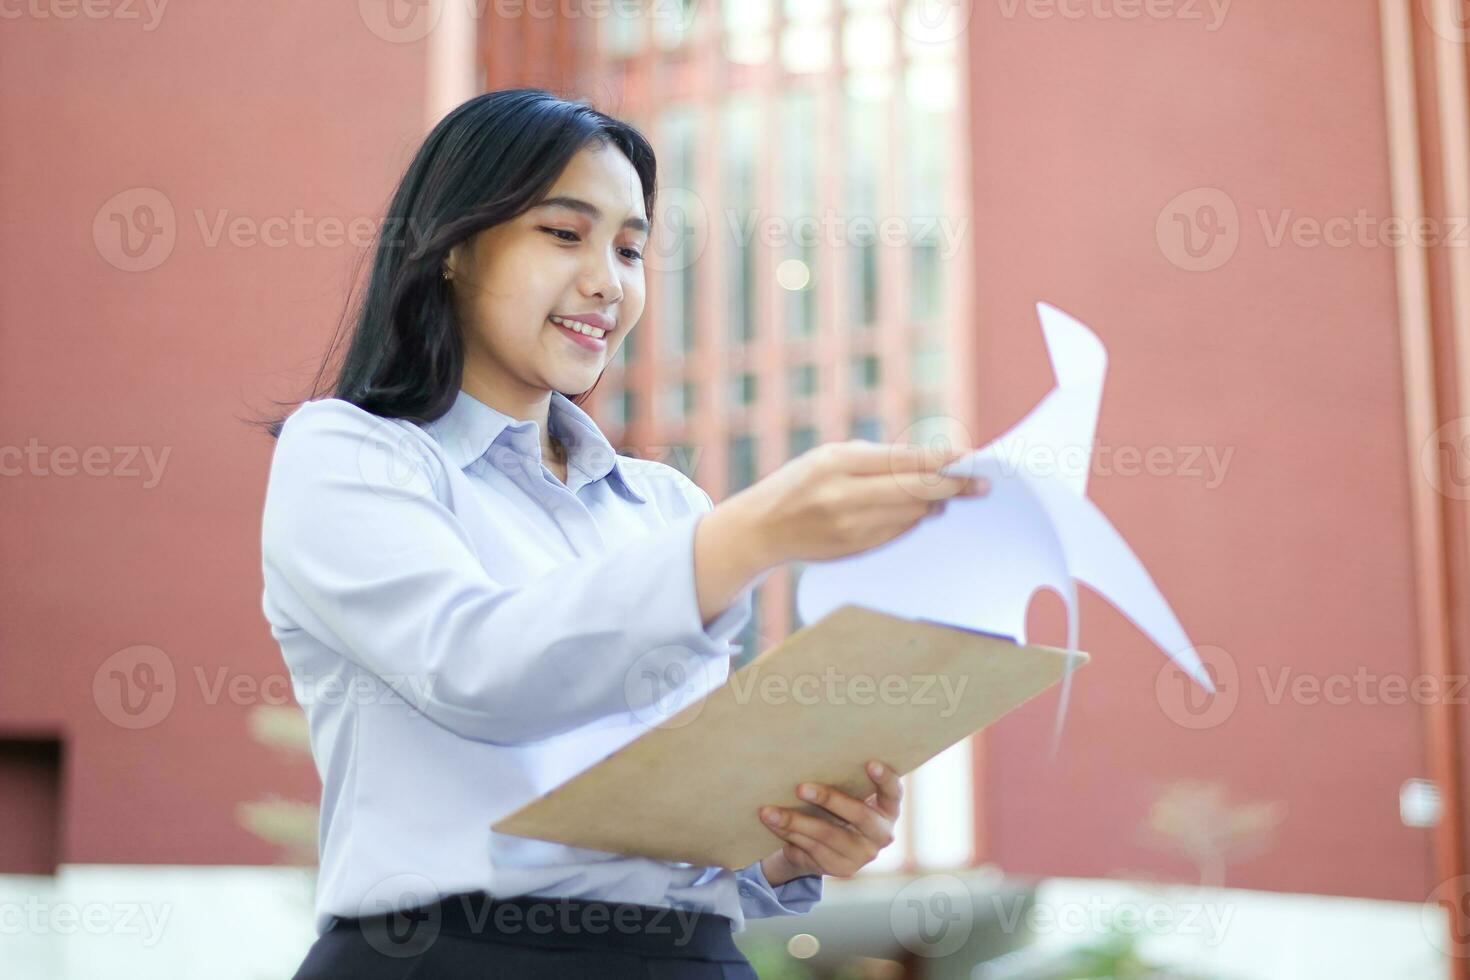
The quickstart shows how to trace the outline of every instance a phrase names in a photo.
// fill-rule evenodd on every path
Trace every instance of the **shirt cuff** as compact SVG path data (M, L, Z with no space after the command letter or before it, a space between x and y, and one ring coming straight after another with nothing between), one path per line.
M742 911L746 918L759 918L783 915L801 915L809 912L822 898L822 875L800 876L778 886L772 886L764 875L760 860L736 871Z

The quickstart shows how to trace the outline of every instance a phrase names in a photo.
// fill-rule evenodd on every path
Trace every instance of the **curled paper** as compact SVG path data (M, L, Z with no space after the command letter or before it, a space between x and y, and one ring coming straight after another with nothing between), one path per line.
M943 475L986 476L992 490L982 498L951 498L942 514L920 522L911 531L861 554L809 565L798 582L797 609L804 623L812 623L843 604L856 604L895 615L1010 636L1024 644L1027 608L1038 589L1050 587L1060 596L1067 610L1069 652L1078 650L1077 583L1085 584L1129 618L1154 644L1205 689L1213 693L1214 685L1173 611L1125 540L1085 493L1107 364L1106 348L1087 326L1044 302L1037 307L1057 386L1024 418L999 438L945 467ZM1059 736L1070 687L1070 672L1064 682L1056 732Z

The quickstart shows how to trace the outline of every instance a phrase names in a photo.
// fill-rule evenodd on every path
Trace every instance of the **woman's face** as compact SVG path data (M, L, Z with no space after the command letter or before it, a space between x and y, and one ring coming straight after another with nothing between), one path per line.
M541 204L508 221L484 230L452 250L447 261L452 274L456 308L465 342L466 373L490 383L539 392L553 389L573 397L591 388L627 334L642 316L645 299L643 256L648 233L642 185L633 165L615 146L592 143L574 155ZM576 333L552 318L580 317L607 331L601 338Z

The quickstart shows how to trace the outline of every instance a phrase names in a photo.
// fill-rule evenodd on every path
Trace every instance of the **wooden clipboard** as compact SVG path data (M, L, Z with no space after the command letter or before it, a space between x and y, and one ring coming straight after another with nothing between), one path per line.
M758 807L773 803L831 819L829 812L797 799L794 788L802 781L822 782L862 800L874 789L863 767L868 759L880 759L903 775L1062 680L1071 662L1080 667L1089 656L1038 645L1022 646L1006 638L848 605L795 632L735 673L721 686L553 790L491 825L494 831L617 853L738 870L774 851L780 842L758 822Z

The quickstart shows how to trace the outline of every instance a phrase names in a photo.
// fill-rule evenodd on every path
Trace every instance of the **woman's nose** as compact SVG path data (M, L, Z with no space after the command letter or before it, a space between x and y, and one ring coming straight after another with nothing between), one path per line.
M609 256L593 262L583 281L584 294L598 297L610 305L622 301L622 292L616 267L613 263L613 258Z

